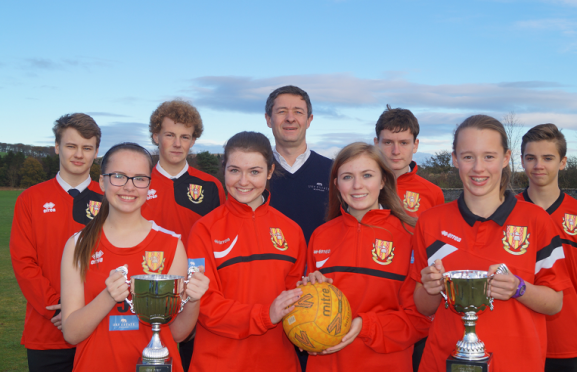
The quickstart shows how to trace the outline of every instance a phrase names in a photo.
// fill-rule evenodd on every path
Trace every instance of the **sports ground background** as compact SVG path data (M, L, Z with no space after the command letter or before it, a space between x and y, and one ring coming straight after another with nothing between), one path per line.
M9 240L15 202L18 196L23 190L12 190L0 189L0 350L1 354L0 371L4 372L13 371L27 371L26 349L20 343L23 328L26 302L19 288L13 272L10 258L9 245Z

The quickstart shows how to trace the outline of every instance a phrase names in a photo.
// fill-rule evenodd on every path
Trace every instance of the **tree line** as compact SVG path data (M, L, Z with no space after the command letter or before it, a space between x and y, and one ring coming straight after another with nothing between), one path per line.
M51 151L43 147L31 146L19 144L13 145L0 143L0 187L26 188L55 177L59 170L59 157L54 152L54 147L51 147ZM214 155L207 151L196 154L189 155L187 159L190 165L207 173L213 175L223 182L223 174L221 170L221 160L222 155L218 154ZM93 180L97 181L101 173L100 168L101 158L98 158L91 167L90 175ZM153 155L153 160L155 164L158 160L158 155ZM24 151L13 151L13 149L20 149Z
M451 152L444 150L436 153L431 157L418 167L417 173L422 177L442 188L463 188L462 182L459 176L458 169L453 166ZM577 188L577 157L573 156L569 156L565 169L559 172L559 186L563 189ZM516 163L515 167L516 171L512 171L511 186L514 189L523 189L528 187L528 178L520 166Z
M35 146L29 146L28 152L21 151L15 152L10 150L0 158L0 187L16 187L25 188L55 177L59 169L59 159L52 146L52 155L48 151L42 152L34 150ZM436 153L422 164L419 165L418 174L441 188L463 188L457 168L453 167L451 153L444 150ZM224 184L224 176L222 168L222 154L213 154L206 151L195 154L191 154L186 158L191 166L214 176ZM561 188L577 188L577 157L569 156L565 170L559 172L559 184ZM522 189L528 186L528 179L523 171L513 171L511 179L513 189ZM98 181L100 174L100 164L101 158L98 158L91 167L90 175L93 180ZM154 165L158 160L158 155L153 155ZM7 148L0 146L0 150Z

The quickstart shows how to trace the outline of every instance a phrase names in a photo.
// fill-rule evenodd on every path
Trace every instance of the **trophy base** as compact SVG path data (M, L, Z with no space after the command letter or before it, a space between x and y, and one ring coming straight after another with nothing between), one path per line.
M446 372L493 372L492 363L492 353L488 353L489 355L488 359L478 361L474 361L457 359L452 356L449 357L446 362Z
M140 357L136 365L136 372L172 372L172 367L173 361L171 357L166 358L161 364L150 364L150 362L145 361Z

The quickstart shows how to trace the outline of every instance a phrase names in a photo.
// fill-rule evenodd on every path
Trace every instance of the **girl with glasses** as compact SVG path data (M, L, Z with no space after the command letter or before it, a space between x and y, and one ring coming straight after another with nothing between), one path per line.
M128 270L128 276L143 274L166 274L187 276L187 261L184 247L178 235L144 219L141 214L141 207L146 200L152 165L152 160L147 150L134 143L122 143L111 148L104 157L101 164L100 186L104 193L103 203L96 217L79 233L70 238L66 245L62 260L62 318L64 338L70 343L78 346L74 364L74 371L125 371L134 370L137 362L152 336L151 328L139 322L125 301L129 294L129 289L122 274L115 269L124 265ZM190 334L197 320L200 299L208 287L208 279L201 273L205 270L201 267L200 272L194 274L187 287L186 294L192 298L184 307L183 311L169 327L163 327L160 333L162 342L167 346L173 359L173 371L182 371L176 343Z

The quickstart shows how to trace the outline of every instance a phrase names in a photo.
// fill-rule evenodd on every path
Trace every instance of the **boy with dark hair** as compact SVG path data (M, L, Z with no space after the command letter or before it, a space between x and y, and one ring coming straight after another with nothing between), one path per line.
M24 330L21 342L27 349L29 371L72 371L75 351L74 345L68 344L64 339L61 331L60 294L60 266L63 249L67 240L93 219L100 209L102 194L98 183L90 179L90 168L97 156L101 137L100 128L90 116L78 113L63 116L56 120L53 129L55 137L55 152L59 155L60 169L55 178L28 188L18 197L15 207L10 240L10 249L12 264L16 278L27 302Z
M552 218L557 231L563 243L563 250L568 270L573 286L570 290L565 290L563 294L563 307L560 313L553 316L547 316L547 356L545 368L545 372L564 371L577 371L577 304L577 295L575 291L577 283L577 201L559 189L558 180L558 173L565 168L567 160L566 153L567 147L565 137L554 124L541 124L532 128L522 137L521 152L522 164L529 181L529 187L517 195L518 199L533 203L543 208Z
M158 146L159 156L159 161L152 171L147 201L142 207L142 215L149 220L153 220L160 226L181 235L181 239L185 247L191 229L195 222L225 202L224 190L221 183L213 176L191 167L186 159L190 150L203 131L202 119L196 108L187 102L180 100L163 102L151 115L149 129L153 143ZM190 339L180 344L179 348L184 370L188 371L193 351L193 334Z
M406 211L412 216L417 217L424 211L430 208L444 203L444 195L439 187L417 175L418 165L412 160L413 154L417 152L419 142L417 138L420 128L417 120L410 110L398 108L392 109L387 103L387 108L380 116L375 126L376 136L373 143L380 148L385 157L387 164L395 174L397 178L397 191Z
M418 149L419 141L418 136L420 129L418 121L410 110L399 108L392 109L388 103L386 109L380 116L375 126L376 136L374 140L375 146L379 147L384 156L386 162L396 176L398 194L408 215L418 218L422 212L430 208L444 203L444 195L440 188L417 174L418 166L412 158ZM413 370L417 372L427 338L415 343L413 358Z

